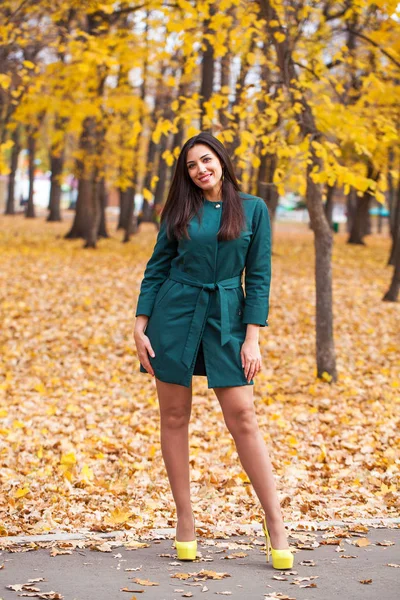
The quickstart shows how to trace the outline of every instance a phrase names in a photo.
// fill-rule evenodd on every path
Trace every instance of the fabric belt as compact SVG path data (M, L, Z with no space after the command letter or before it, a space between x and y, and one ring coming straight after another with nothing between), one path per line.
M209 294L219 292L220 296L221 322L221 345L224 346L230 339L230 328L228 298L225 290L232 289L241 287L241 275L236 276L213 283L204 283L197 280L188 274L183 272L176 268L172 268L169 275L169 279L188 285L201 288L196 304L185 345L181 357L183 363L189 368L191 365L198 346L198 341L203 329L208 306Z

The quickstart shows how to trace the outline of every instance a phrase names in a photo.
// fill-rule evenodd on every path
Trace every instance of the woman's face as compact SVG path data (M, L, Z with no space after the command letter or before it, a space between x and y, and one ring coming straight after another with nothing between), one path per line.
M219 189L222 175L222 166L218 157L210 147L204 144L197 144L187 152L187 164L188 172L194 183L203 190L208 192L214 189L214 188Z

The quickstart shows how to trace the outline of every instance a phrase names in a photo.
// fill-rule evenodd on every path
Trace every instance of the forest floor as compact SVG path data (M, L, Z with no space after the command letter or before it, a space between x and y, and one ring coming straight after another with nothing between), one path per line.
M1 459L0 536L29 535L59 532L90 532L129 531L139 539L155 528L175 526L175 513L160 450L158 405L154 378L140 372L133 337L135 306L144 269L156 239L156 229L146 223L129 244L121 244L122 234L110 226L110 239L100 239L97 249L83 250L82 240L63 239L72 222L48 223L42 218L28 219L0 216L0 453ZM392 268L386 265L391 240L385 235L368 235L366 247L346 245L346 233L335 234L333 256L334 336L339 377L335 384L316 379L314 264L313 235L305 224L295 224L289 232L285 224L278 224L275 233L269 327L262 328L259 339L265 368L255 377L254 396L259 425L271 455L285 522L399 518L399 423L400 367L399 352L400 304L381 302L392 278ZM192 499L199 535L215 539L242 533L241 526L261 521L259 502L240 464L233 441L225 425L216 396L203 377L194 377L190 436Z

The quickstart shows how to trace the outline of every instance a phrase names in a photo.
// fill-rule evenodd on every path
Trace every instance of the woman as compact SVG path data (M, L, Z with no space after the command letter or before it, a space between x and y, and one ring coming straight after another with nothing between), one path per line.
M191 375L207 376L208 388L213 388L220 403L226 424L234 439L240 460L252 484L266 514L263 524L267 547L267 561L271 545L274 569L293 568L293 555L289 549L269 456L257 422L253 402L253 377L260 371L262 364L259 342L259 328L268 325L269 296L271 273L270 224L267 206L262 199L240 192L229 156L223 144L209 133L203 132L189 139L181 150L166 203L162 213L160 228L152 256L147 264L138 299L134 335L141 371L155 377L161 420L161 448L177 512L177 522L175 542L178 558L192 560L196 557L195 523L191 507L190 491L188 430L192 398ZM241 283L244 268L245 296Z

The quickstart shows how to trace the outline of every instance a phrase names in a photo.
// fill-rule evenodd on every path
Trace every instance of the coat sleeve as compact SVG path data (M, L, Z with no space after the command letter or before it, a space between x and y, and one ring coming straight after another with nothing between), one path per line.
M136 311L136 317L140 314L150 316L152 312L156 297L159 289L168 276L172 259L177 255L178 242L175 237L170 241L167 236L165 221L162 220L152 255L147 264L141 286Z
M253 233L246 257L245 270L245 301L242 322L246 324L257 324L261 326L268 326L269 301L271 274L271 228L269 214L266 203L261 198L255 210L253 221Z

